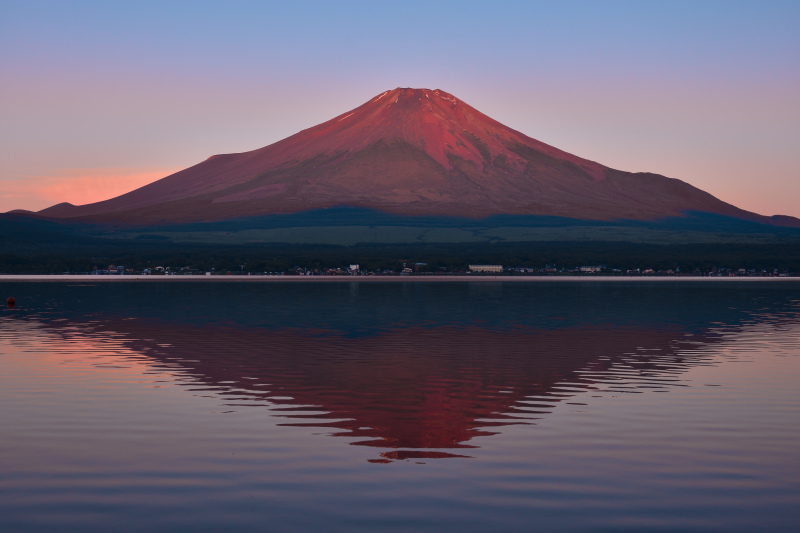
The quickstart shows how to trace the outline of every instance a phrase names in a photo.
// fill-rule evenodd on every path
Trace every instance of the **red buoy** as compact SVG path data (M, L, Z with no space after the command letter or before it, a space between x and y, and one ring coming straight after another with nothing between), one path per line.
M14 297L8 297L7 302L7 306L10 307L14 307L16 303L16 301Z

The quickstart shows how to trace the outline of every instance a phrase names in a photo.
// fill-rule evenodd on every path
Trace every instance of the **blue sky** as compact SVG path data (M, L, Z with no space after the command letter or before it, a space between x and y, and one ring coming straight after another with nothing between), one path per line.
M17 2L0 0L0 211L16 208L40 209L62 199L79 204L120 193L216 154L259 148L353 108L384 90L400 86L443 88L492 117L539 140L615 168L632 171L652 171L687 181L739 206L765 214L800 212L800 73L800 2L372 2Z

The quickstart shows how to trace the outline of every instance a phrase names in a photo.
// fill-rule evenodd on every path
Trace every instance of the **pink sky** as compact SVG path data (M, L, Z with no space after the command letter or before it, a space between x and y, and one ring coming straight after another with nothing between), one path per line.
M18 209L38 210L62 202L67 202L77 205L95 202L115 197L145 185L180 170L176 168L84 169L68 169L49 176L36 176L24 179L6 181L0 194L0 212Z

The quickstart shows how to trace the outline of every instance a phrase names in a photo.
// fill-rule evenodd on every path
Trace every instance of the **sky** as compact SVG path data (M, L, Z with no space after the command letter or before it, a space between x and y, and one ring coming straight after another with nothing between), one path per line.
M739 207L763 214L800 215L800 3L796 1L567 1L241 2L163 1L111 2L0 0L0 212L16 209L38 210L63 201L82 204L117 196L215 155L260 148L356 107L385 90L400 87L442 89L502 123L546 143L613 168L658 173L687 182Z

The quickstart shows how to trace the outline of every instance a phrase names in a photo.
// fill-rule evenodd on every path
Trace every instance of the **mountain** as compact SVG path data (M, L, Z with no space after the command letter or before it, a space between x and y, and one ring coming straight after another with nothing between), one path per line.
M342 206L366 208L399 215L483 217L494 215L542 215L588 220L650 220L680 216L689 211L715 214L778 226L800 226L800 220L789 217L767 217L744 211L684 182L649 173L630 173L612 169L555 148L498 123L450 94L440 90L400 88L382 93L355 109L261 149L242 153L215 155L198 164L117 198L86 205L58 204L37 213L41 216L90 222L143 225L186 223L299 212Z

